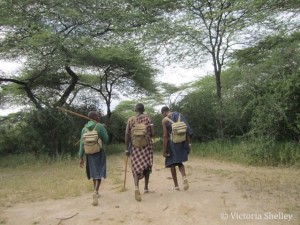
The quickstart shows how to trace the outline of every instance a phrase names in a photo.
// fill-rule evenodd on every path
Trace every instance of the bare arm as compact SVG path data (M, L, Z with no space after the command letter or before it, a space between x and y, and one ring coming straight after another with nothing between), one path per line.
M149 117L149 123L150 131L149 135L152 139L154 136L154 125Z
M129 154L128 152L130 141L130 127L129 123L130 125L130 120L128 120L126 127L124 141L125 139L125 153L128 154Z
M165 158L167 155L167 146L168 138L167 127L168 121L164 120L162 120L163 134L163 151L162 153Z

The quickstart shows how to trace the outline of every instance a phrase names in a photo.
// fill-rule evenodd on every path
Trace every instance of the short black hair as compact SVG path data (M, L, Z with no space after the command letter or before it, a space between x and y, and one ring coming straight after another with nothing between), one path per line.
M141 113L143 113L145 111L144 106L142 103L137 103L135 107L135 111Z
M169 112L170 111L169 107L165 106L161 108L161 114L163 114L165 112Z

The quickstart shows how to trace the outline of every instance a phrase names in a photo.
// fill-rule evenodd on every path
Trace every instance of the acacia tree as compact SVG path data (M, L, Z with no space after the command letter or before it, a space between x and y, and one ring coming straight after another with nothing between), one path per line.
M165 42L169 53L176 55L178 59L194 66L198 66L203 62L210 61L213 67L213 73L215 77L216 96L218 103L218 129L219 137L223 137L224 132L223 129L224 118L222 94L221 74L232 52L240 48L251 45L259 40L268 32L272 32L279 28L283 29L284 27L270 25L278 21L276 19L280 12L286 12L293 11L297 8L299 8L299 4L293 1L293 5L288 1L281 2L273 1L265 1L253 0L249 1L239 0L184 0L177 2L177 7L175 12L170 13L160 26L156 26L157 30L156 35L163 34L161 37Z
M79 58L83 59L86 55L77 55L87 51L92 51L96 48L101 48L125 41L123 37L130 38L130 34L133 30L146 23L151 15L139 5L135 6L135 1L118 0L108 1L86 0L69 0L65 1L51 0L34 1L30 0L23 1L0 1L1 27L2 33L0 51L0 59L15 60L23 57L26 61L22 74L13 76L1 75L1 95L17 90L17 94L26 94L37 109L60 106L73 101L80 88L78 82L84 69L82 62L78 61ZM141 76L132 76L129 82L138 83L140 88L148 87L145 83L141 82ZM117 63L113 64L113 57L109 66L113 66L115 70L107 70L106 75L115 73L123 68ZM57 134L52 141L58 141L54 146L59 146L60 139ZM51 126L53 131L58 130L58 126ZM8 83L18 87L13 89ZM60 152L56 148L54 152ZM124 75L123 71L119 75Z
M299 141L299 137L300 131L298 127L299 123L300 94L299 69L300 62L299 55L300 49L299 47L300 33L296 32L290 35L280 35L269 37L262 41L253 47L238 51L235 55L235 62L236 67L233 67L238 74L242 74L244 78L242 81L243 89L238 92L246 96L247 100L243 110L251 115L251 119L249 122L251 128L250 133L254 138L264 138L270 140L288 140Z
M98 48L90 51L79 54L78 61L78 65L81 65L90 71L80 76L80 81L78 84L88 88L99 93L105 102L107 109L107 118L111 118L111 106L112 98L116 98L120 95L124 96L136 93L142 94L143 93L155 93L156 87L153 79L155 74L155 71L147 60L141 53L140 51L131 45L124 45L120 46L114 46L102 48Z
M55 105L61 105L65 104L68 98L75 89L79 78L79 72L76 68L83 68L83 63L77 60L86 57L86 52L92 52L97 49L117 44L120 46L127 39L131 38L130 33L137 31L142 26L150 21L153 22L156 16L162 13L155 7L151 8L153 4L157 7L157 4L162 5L159 1L145 2L121 0L105 1L87 0L89 1L81 0L73 1L69 0L61 2L57 0L41 1L25 0L27 1L1 1L1 30L3 31L4 37L1 41L0 55L2 59L14 60L21 57L26 59L26 65L33 73L26 73L26 77L15 77L1 76L2 82L13 82L22 86L27 91L37 79L39 84L43 91L47 90L47 83L61 83L56 93L61 96ZM140 88L149 89L146 82L141 82L141 76L132 76L129 83L133 81ZM65 75L69 75L69 83L66 82ZM50 73L56 75L51 77L53 82L50 81ZM40 106L34 101L35 107L40 108ZM28 96L34 96L28 90ZM113 66L116 70L118 66L117 63ZM40 74L35 77L34 72ZM110 58L111 63L115 58ZM116 48L115 55L118 54Z

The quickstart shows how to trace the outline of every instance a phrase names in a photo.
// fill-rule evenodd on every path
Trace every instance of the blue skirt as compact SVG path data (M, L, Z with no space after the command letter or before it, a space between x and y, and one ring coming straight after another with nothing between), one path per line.
M90 179L105 179L106 177L106 155L104 150L102 148L101 151L97 153L93 154L90 154L86 155L86 170L87 178Z
M174 143L169 140L168 141L167 153L170 155L165 158L165 167L169 167L174 164L178 164L184 162L188 160L189 148L188 143L187 141L180 143Z

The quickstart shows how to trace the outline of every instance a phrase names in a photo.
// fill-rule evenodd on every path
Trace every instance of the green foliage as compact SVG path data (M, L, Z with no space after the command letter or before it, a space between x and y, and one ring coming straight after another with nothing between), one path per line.
M243 50L237 52L238 72L243 74L244 80L240 84L244 88L240 88L240 93L249 99L244 104L243 111L252 116L248 119L251 125L250 134L255 137L264 136L273 138L279 140L299 140L300 131L297 126L297 113L300 106L300 92L299 67L300 63L299 58L299 32L288 36L280 36L268 37L265 41L261 42L255 47Z
M0 154L21 153L47 154L51 156L72 155L77 153L78 146L74 146L78 139L84 121L68 116L53 109L57 105L76 105L77 109L85 114L91 102L99 107L102 100L107 106L107 127L113 143L123 142L127 119L132 115L135 101L121 103L110 115L110 106L112 98L116 98L117 91L128 97L138 94L149 94L144 100L147 113L152 117L157 137L161 137L161 115L153 110L157 105L166 104L185 115L194 130L194 140L205 142L216 139L218 126L222 125L226 138L251 137L252 143L233 145L216 141L211 143L214 154L224 157L228 153L234 158L263 165L294 165L298 163L299 153L296 148L300 137L300 97L299 48L300 32L291 32L300 25L295 26L291 21L283 26L275 19L283 12L297 12L300 4L295 1L263 1L259 0L243 1L193 1L129 0L97 1L96 0L60 1L56 0L40 1L24 0L26 1L0 1L0 15L5 36L1 39L0 56L4 59L16 60L22 57L26 58L26 68L17 76L0 76L0 94L1 104L18 104L27 105L31 101L39 111L14 114L7 117L1 117L0 138ZM185 58L194 65L202 62L210 55L214 68L214 77L208 76L192 84L177 87L166 83L161 85L161 95L151 96L156 90L157 84L152 80L156 71L144 54L149 52L137 48L142 42L130 42L142 39L144 33L149 35L156 47L162 42L175 48L179 60ZM268 25L268 29L278 29L277 35L272 35L259 42L259 35L254 35L254 40L245 35L243 42L253 41L252 46L231 54L231 45L242 40L238 38L252 24ZM233 56L231 64L226 64L228 56ZM241 147L240 155L236 154L236 146ZM155 145L157 149L161 148L159 140ZM224 71L224 64L229 66ZM151 27L155 30L145 30Z
M245 109L245 105L247 105L249 101L248 93L243 92L243 86L242 82L243 78L240 73L231 69L227 69L229 70L224 71L222 80L223 86L223 90L224 96L223 94L224 126L224 135L228 138L233 138L239 136L243 136L247 134L250 129L249 121L251 120L251 114Z
M113 143L120 143L124 142L125 133L127 120L129 117L125 117L121 114L117 113L113 113L109 121L109 125L107 128L107 130L110 136L110 141Z
M55 110L48 109L50 110L34 111L29 112L31 113L21 112L2 118L1 129L2 134L0 139L1 147L1 154L29 153L33 153L36 155L44 154L57 157L61 155L68 154L74 155L78 153L79 146L75 144L79 141L81 129L83 126L82 120L73 120L73 118Z
M136 91L142 93L155 91L155 85L153 79L155 71L146 59L136 47L137 45L128 42L132 32L138 31L137 27L148 22L152 15L148 11L144 11L139 5L135 6L135 2L119 0L109 1L97 1L93 0L83 1L63 1L52 0L44 1L1 2L1 14L10 16L1 22L5 29L5 35L1 41L0 54L4 59L15 60L21 56L26 59L25 68L20 76L16 77L5 76L0 78L1 81L15 83L22 92L18 97L23 100L25 95L39 110L45 106L52 108L55 105L61 106L78 100L77 96L84 95L83 87L88 88L100 93L101 99L106 105L108 117L110 117L112 97L116 90L125 90L129 93ZM84 82L78 83L78 78L80 74ZM153 12L160 12L152 5ZM92 76L98 78L98 83L94 80ZM85 78L85 74L93 75ZM8 78L15 78L14 81ZM124 40L124 36L129 37Z
M31 151L30 150L31 146L32 147L30 139L28 141L26 138L24 134L24 130L26 127L26 118L25 121L26 115L27 114L19 113L15 113L13 114L8 115L10 116L0 118L1 122L0 123L1 124L0 129L0 153L1 155L8 154Z
M277 142L265 137L255 139L255 144L252 144L248 150L248 154L250 159L250 164L263 165L267 165L276 166L280 165L287 166L300 166L300 161L299 143L295 142Z
M129 43L125 43L117 45L105 47L95 46L93 50L81 49L82 52L76 53L77 66L82 66L82 68L91 69L89 75L81 76L81 80L87 85L88 84L99 91L103 96L107 96L109 91L115 89L124 92L124 95L134 93L135 89L149 93L156 92L156 87L153 79L155 72L148 60L139 50Z
M216 99L213 86L214 86L214 79L211 75L203 78L194 84L193 85L194 90L188 94L177 104L172 106L172 111L178 111L183 113L189 122L194 132L194 140L205 141L213 140L216 136L216 131L217 127L216 120L216 112L215 108L216 104Z
M64 153L69 153L74 154L78 152L78 150L75 146L76 142L78 141L81 130L73 126L77 124L72 119L72 118L56 110L49 109L47 110L37 111L33 112L29 118L30 123L32 131L32 138L40 137L37 140L38 145L35 151L38 153L41 151L45 152L50 155L54 155L58 156Z
M163 129L162 126L162 120L163 118L161 114L159 113L157 113L153 115L152 118L151 118L154 125L154 138L157 140L161 140L163 131L161 130Z

